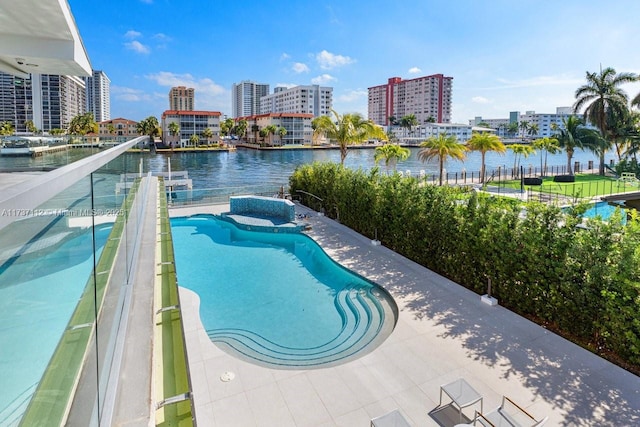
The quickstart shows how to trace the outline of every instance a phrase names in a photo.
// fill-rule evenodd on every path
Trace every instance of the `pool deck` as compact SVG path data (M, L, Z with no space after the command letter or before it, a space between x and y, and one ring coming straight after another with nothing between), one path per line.
M313 227L308 233L337 261L386 288L395 299L399 308L399 317L395 330L381 346L360 359L335 367L302 371L268 369L244 362L229 355L211 343L198 318L198 296L182 287L180 293L197 420L200 426L369 426L371 419L396 409L414 426L453 426L459 423L458 413L444 396L442 407L438 407L440 386L462 377L482 395L485 413L498 406L502 395L507 395L539 419L549 415L548 426L605 426L640 425L640 378L626 371L500 306L481 304L480 296L381 246L372 245L368 239L332 220L296 205L296 212L311 215L304 220ZM171 209L170 216L184 216L200 213L218 213L228 211L229 205ZM462 409L467 420L480 405L476 404ZM220 379L229 371L235 378L226 382Z

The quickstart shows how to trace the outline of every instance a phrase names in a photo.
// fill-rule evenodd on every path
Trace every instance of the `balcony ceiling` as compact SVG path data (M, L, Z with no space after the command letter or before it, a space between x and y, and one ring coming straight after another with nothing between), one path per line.
M91 75L91 65L67 0L0 0L0 71L27 78L30 73L87 76Z

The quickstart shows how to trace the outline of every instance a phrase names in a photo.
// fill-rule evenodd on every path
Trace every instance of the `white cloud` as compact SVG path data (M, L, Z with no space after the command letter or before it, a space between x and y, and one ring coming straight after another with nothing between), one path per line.
M294 72L298 73L309 72L310 70L308 66L306 64L297 62L293 64L292 69Z
M117 100L132 102L149 101L153 98L148 94L144 93L142 90L131 88L119 86L110 86L111 92Z
M156 33L153 37L154 39L162 41L171 41L172 39L172 38L163 33Z
M298 86L298 84L292 83L276 83L275 87L280 87L291 88L297 86Z
M417 74L422 72L423 71L419 68L417 67L413 67L408 70L409 75L410 74Z
M280 61L282 61L286 60L290 58L290 55L286 53L282 53L280 57Z
M482 104L487 104L491 102L486 98L481 96L480 96L475 96L471 99L473 103Z
M311 83L314 84L325 84L337 80L336 78L326 73L311 79Z
M347 56L344 56L331 53L325 50L323 50L317 54L315 58L322 69L331 69L339 67L353 63L355 60Z
M145 75L146 78L153 81L160 86L166 87L185 86L195 89L195 100L197 109L209 110L212 109L221 110L228 108L227 104L229 93L222 87L209 78L197 78L190 74L179 74L163 71L157 73Z
M149 54L150 52L150 48L136 40L134 40L124 44L126 48L140 54Z
M366 99L368 96L368 91L361 89L357 89L355 90L351 90L344 93L337 97L338 101L347 103L348 102L354 102L362 99Z
M142 33L139 32L134 30L128 30L124 35L124 37L130 39L134 39L142 36Z

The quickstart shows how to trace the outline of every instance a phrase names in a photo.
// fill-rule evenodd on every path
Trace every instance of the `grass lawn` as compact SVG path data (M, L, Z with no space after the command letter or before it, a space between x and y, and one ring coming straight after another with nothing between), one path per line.
M592 174L575 174L575 183L558 183L553 181L553 177L544 177L542 186L524 186L528 190L537 191L543 193L558 194L574 198L588 198L613 194L618 193L640 191L640 185L631 183L622 182L614 178ZM520 189L520 180L512 180L508 181L504 181L500 184L508 188Z

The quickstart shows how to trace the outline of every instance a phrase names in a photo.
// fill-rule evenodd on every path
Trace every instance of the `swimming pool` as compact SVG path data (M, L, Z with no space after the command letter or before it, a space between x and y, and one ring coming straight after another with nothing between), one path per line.
M596 218L600 218L601 220L608 221L613 215L618 207L611 205L605 201L600 201L588 205L587 210L583 213L582 217L592 219ZM625 224L626 222L626 215L624 209L621 209L622 217L622 223ZM567 211L570 207L566 207L562 209Z
M232 224L218 219L210 214L172 219L172 231L179 285L197 293L200 298L200 318L211 340L224 350L240 358L264 366L288 369L322 367L343 363L366 354L385 340L394 328L397 316L397 305L385 290L337 264L310 238L304 234L272 233L240 230Z

